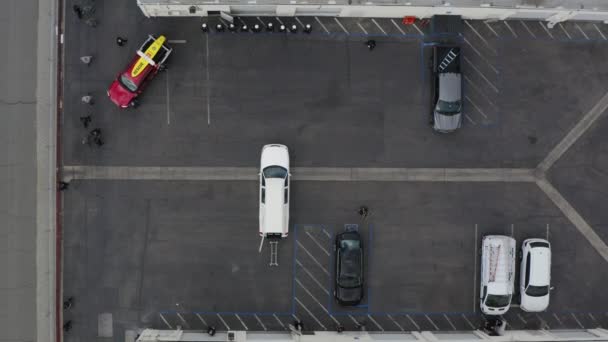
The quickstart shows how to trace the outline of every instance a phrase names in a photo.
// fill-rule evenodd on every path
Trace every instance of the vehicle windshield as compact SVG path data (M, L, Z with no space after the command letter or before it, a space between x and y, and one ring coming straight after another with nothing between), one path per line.
M264 178L278 178L282 179L286 178L288 173L286 169L282 167L278 166L270 166L268 167L267 167L263 170Z
M488 295L485 302L486 306L495 308L499 308L504 307L510 304L510 301L511 297L507 295L499 296L501 295Z
M440 99L437 103L437 104L435 109L438 113L446 115L452 115L459 114L461 109L461 102L459 101L449 102L441 100Z
M340 261L341 259L339 274L339 284L341 287L352 288L361 286L361 264L362 260L360 246L360 241L356 240L342 240L340 243Z
M120 83L126 88L130 91L133 92L137 91L137 86L126 74L122 74L120 77Z
M547 295L549 292L549 286L534 286L530 285L525 291L527 295L534 297L541 297Z

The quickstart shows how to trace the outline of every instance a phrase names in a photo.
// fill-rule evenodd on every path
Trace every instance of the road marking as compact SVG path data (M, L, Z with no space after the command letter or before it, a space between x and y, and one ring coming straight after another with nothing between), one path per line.
M466 20L465 19L465 24L477 35L488 48L491 51L496 55L497 53L496 51L481 34Z
M547 322L537 313L535 313L536 318L539 320L540 324L540 330L545 330L550 329L550 328Z
M511 229L511 235L509 236L513 237L514 235L514 224L511 224L510 231Z
M278 22L282 25L284 25L284 24L279 17L275 17Z
M375 320L373 318L369 313L367 316L370 320L371 321L376 325L379 330L384 331L384 330L380 324Z
M538 22L539 24L545 31L551 39L554 39L554 37L546 26L543 22L540 21Z
M474 291L473 298L473 312L476 312L477 302L477 274L478 252L478 224L475 224L474 235L474 247L475 245L474 254L474 268L473 287Z
M507 28L508 28L515 38L518 38L518 36L515 32L507 22L505 19L503 22Z
M478 124L467 114L465 114L465 118L466 118L474 125Z
M184 324L185 326L189 326L188 322L186 321L182 315L178 312L176 312L176 314L179 318Z
M287 330L287 328L283 323L278 317L276 314L273 314L273 316L276 320L281 326L284 330Z
M488 25L490 24L484 21L484 23L491 32L497 37L499 37L499 34L490 26L492 25Z
M553 312L553 316L557 322L558 322L560 326L563 326L563 323L559 317L554 313Z
M595 23L593 25L597 31L605 41L607 39L606 37Z
M376 20L372 18L371 20L381 31L384 35L387 35L386 31L380 26Z
M294 17L297 22L303 27L301 28L305 28L305 26L298 17Z
M329 238L331 239L331 234L324 229L322 229L323 233Z
M525 23L523 20L518 21L522 24L522 25L534 39L538 38L536 36Z
M543 172L547 172L550 167L586 132L589 128L608 108L608 93L606 93L595 105L592 109L591 108L574 127L553 149L538 166L538 169Z
M300 262L300 261L296 259L297 266L298 264L320 288L328 295L329 295L329 291L309 272Z
M461 315L465 321L471 328L472 330L476 330L476 328L464 314L461 314Z
M166 111L167 125L170 125L170 98L169 79L169 70L167 69L165 69L166 79Z
M357 326L361 324L350 314L347 315L351 318L351 319Z
M518 313L517 315L520 320L525 324L527 324L527 322L523 317L522 315Z
M328 256L330 256L330 254L314 237L314 236L307 231L304 233L309 236L309 237L324 253Z
M339 26L343 29L345 33L349 35L350 34L342 24L335 16L334 19Z
M453 330L457 330L456 326L454 325L447 315L448 314L443 314L444 317L448 322L453 329Z
M578 29L585 38L587 40L589 40L589 37L587 35L578 24L579 23L575 23L576 28Z
M581 323L577 318L574 313L571 313L571 315L574 319L581 329L584 329L584 327Z
M488 116L472 101L469 97L465 95L465 98L485 119L488 119Z
M294 314L292 314L292 316L296 321L300 321L300 319L298 318L299 317Z
M201 315L197 313L195 314L203 324L207 327L208 327L208 325L206 321L201 317L203 316L199 316Z
M424 35L424 32L419 28L418 27L415 23L412 23L412 26L421 34L419 35Z
M483 78L497 94L499 91L497 87L488 79L485 76L466 56L463 56L464 60Z
M261 19L258 15L257 17L256 17L258 21L262 24L262 27L266 27L266 25Z
M260 319L255 313L254 316L258 322L261 327L262 327L264 331L267 331L267 328L266 327Z
M187 40L168 40L168 43L173 44L183 44L187 43Z
M406 316L410 321L416 328L419 332L421 330L419 325L409 316L411 315L406 314Z
M329 276L329 272L327 270L312 254L298 241L297 240L297 245L304 250L307 255L323 270L323 272Z
M321 304L319 300L298 280L300 279L295 278L296 283L316 302L323 310L326 314L331 316L329 312L325 307L323 304Z
M567 39L572 39L572 37L570 35L561 24L562 23L558 23L558 25L566 35L569 38Z
M162 313L159 313L162 320L168 327L171 330L173 330L173 328L171 324L167 321Z
M598 323L598 321L597 320L592 313L588 313L588 315L597 325Z
M549 224L546 224L546 240L549 241L550 232L550 228Z
M327 34L329 34L330 33L323 23L321 22L319 18L315 16L314 19L315 17L315 19Z
M361 22L357 22L357 24L361 29L364 33L366 35L368 35L368 33L365 29L360 23Z
M406 35L406 34L402 28L394 21L394 19L389 20L394 24L394 26L402 33L400 34Z
M472 82L468 76L464 75L464 79L471 85L473 89L475 89L477 93L483 97L485 101L491 105L496 110L498 110L498 106L491 101L485 93L483 93L479 87L474 83Z
M465 38L464 39L465 43L467 43L478 56L497 74L499 74L499 72L476 48Z
M226 330L231 330L230 328L224 319L218 314L216 314L216 315L222 323L225 326Z
M439 328L429 316L425 314L426 315L424 315L429 322L434 326L435 330L440 330Z
M209 126L210 124L211 117L210 108L210 91L211 87L210 82L210 68L209 47L209 35L206 35L206 40L205 38L206 46L206 88L207 116L207 120Z
M387 314L387 316L401 331L405 331L405 330L393 317L389 314Z
M249 330L246 324L245 323L238 314L235 314L235 315L240 322L244 328L245 330Z
M295 299L297 302L309 315L311 317L325 330L327 330L327 329L319 320L316 316L314 316L310 310L296 297L295 298Z

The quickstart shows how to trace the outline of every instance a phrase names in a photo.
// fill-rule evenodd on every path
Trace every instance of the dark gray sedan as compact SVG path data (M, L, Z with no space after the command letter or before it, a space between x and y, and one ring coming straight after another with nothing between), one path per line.
M364 294L364 259L363 244L360 235L357 231L347 231L336 236L335 247L335 272L334 295L339 304L349 306L358 305L363 298Z

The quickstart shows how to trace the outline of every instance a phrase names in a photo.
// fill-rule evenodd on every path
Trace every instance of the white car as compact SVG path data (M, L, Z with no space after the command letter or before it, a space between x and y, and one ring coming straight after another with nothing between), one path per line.
M514 286L516 253L516 240L508 236L494 235L487 235L482 238L481 265L480 308L483 313L487 315L503 315L509 310L511 302Z
M289 181L290 175L289 154L287 146L276 144L270 144L263 147L261 155L260 179L259 208L259 234L263 237L279 237L283 238L288 236L289 220Z
M520 280L520 289L521 299L520 308L525 311L530 312L538 312L546 310L549 304L550 284L551 252L550 244L547 240L536 238L525 240L522 245L522 254Z

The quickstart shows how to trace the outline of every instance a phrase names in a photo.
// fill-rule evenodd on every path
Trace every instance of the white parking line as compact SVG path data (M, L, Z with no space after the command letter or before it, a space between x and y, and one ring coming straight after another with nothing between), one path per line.
M475 83L472 82L468 76L464 75L464 79L471 85L473 89L475 89L477 93L483 97L485 101L493 107L494 107L495 110L498 110L497 104L496 106L493 102L493 101L488 98Z
M508 28L515 38L518 38L518 36L515 32L507 22L505 19L503 22L507 28Z
M294 314L292 314L292 316L296 321L300 321L299 317Z
M477 123L467 114L465 114L465 118L469 120L470 123L471 121L471 124L476 125Z
M522 25L535 40L536 38L536 36L525 23L524 21L520 20L520 22Z
M572 39L572 37L570 35L561 24L562 23L558 23L558 25L566 35L569 38L567 39Z
M189 325L187 321L184 318L179 312L176 312L176 314L178 317L182 322L185 326L188 326Z
M330 256L330 254L314 237L314 236L307 231L304 233L309 236L309 237L324 253L328 256Z
M406 34L402 28L393 20L395 19L391 19L391 21L394 25L401 33L401 34L405 35Z
M305 26L298 17L294 17L297 22L302 26L303 29Z
M549 224L546 224L546 240L549 241L550 232L550 228Z
M522 315L518 313L517 315L520 320L525 324L527 324L527 322L523 317Z
M350 34L342 24L335 16L334 19L339 26L343 29L346 34Z
M389 314L387 314L387 316L401 331L405 331L405 330L393 317Z
M448 322L453 329L453 330L457 330L456 326L455 326L446 314L443 314L444 317Z
M575 23L576 28L578 29L585 38L587 40L589 40L589 37L587 35L578 24L579 23Z
M235 314L235 315L240 322L244 328L245 330L249 330L246 324L245 323L238 314Z
M219 319L225 327L227 331L228 330L232 330L230 328L224 319L218 314L216 314Z
M484 23L491 32L497 37L499 37L499 35L488 23L484 21Z
M571 313L571 315L574 319L581 329L584 329L584 327L581 323L577 318L574 313Z
M598 321L597 320L592 313L588 313L588 315L597 325L598 323Z
M167 125L170 125L170 98L169 79L169 70L167 69L165 69L166 79L166 111Z
M315 17L315 19L323 29L325 32L329 34L330 33L323 23L321 22L319 18L315 16L314 19Z
M165 324L167 325L170 330L173 330L173 328L171 324L167 321L162 313L159 313L160 317Z
M297 240L297 245L305 251L306 253L324 272L326 274L329 276L329 272L328 271L313 255L298 241Z
M278 22L282 25L284 24L279 17L275 17Z
M463 56L464 60L483 78L497 94L499 91L497 87L490 81L485 76L466 56Z
M349 314L350 315L348 315L355 324L358 325L360 324L353 316Z
M595 23L593 25L594 27L604 40L608 39L606 37Z
M362 25L358 22L357 23L357 24L361 29L364 33L366 35L368 35L368 33Z
M490 50L496 55L497 53L496 51L481 34L466 20L464 22L482 41L489 49Z
M422 35L424 35L424 32L419 28L418 27L415 23L412 23L412 26Z
M488 116L472 101L469 97L465 95L465 99L482 115L485 119L488 119Z
M201 315L197 313L195 314L204 325L208 327L208 325L206 321L200 316Z
M473 296L473 312L476 312L477 302L477 274L478 252L478 224L475 224L474 233L474 268L473 287L474 291Z
M328 310L325 307L303 284L298 280L300 279L295 278L296 283L316 302L323 310L326 314L330 315Z
M276 314L273 314L273 316L276 320L281 326L284 330L287 330L287 328L284 324L278 317Z
M260 17L258 17L260 16L256 17L258 21L262 24L262 27L266 27L266 24L262 21Z
M183 44L187 43L187 40L168 40L168 43L173 44Z
M554 313L553 312L553 316L557 322L558 322L560 326L563 326L563 323L559 317Z
M300 261L296 259L296 262L298 266L302 267L302 268L313 281L328 295L329 295L329 291L309 272L300 262Z
M408 315L405 316L410 320L410 321L416 328L416 329L420 331L421 330L419 325Z
M373 318L369 313L367 316L370 320L371 321L376 325L379 330L384 331L384 330L380 324L375 320Z
M371 20L381 31L384 35L387 35L386 31L381 27L375 19L371 19Z
M331 234L324 229L322 229L323 233L329 238L331 239Z
M511 231L511 235L509 236L513 237L514 235L514 224L511 224L510 231Z
M464 314L461 314L461 315L465 321L471 328L472 330L476 330L476 328Z
M316 316L314 316L310 310L296 297L295 298L296 302L308 313L310 317L312 317L324 330L328 330L327 329L319 320Z
M540 21L538 22L539 24L545 31L551 39L554 39L554 37L551 33L550 31L543 22Z
M475 47L465 38L464 39L465 43L467 43L471 48L483 61L487 63L490 68L497 74L499 74L499 71L495 68L493 66Z
M207 35L205 40L206 44L206 92L207 114L207 121L209 126L210 124L211 115L210 110L210 91L211 87L210 82L210 68L209 47L209 36Z
M255 313L254 316L258 322L261 327L262 327L264 331L267 331L267 328L266 327L261 320Z
M426 319L434 326L435 330L440 330L439 328L429 316L425 314Z

